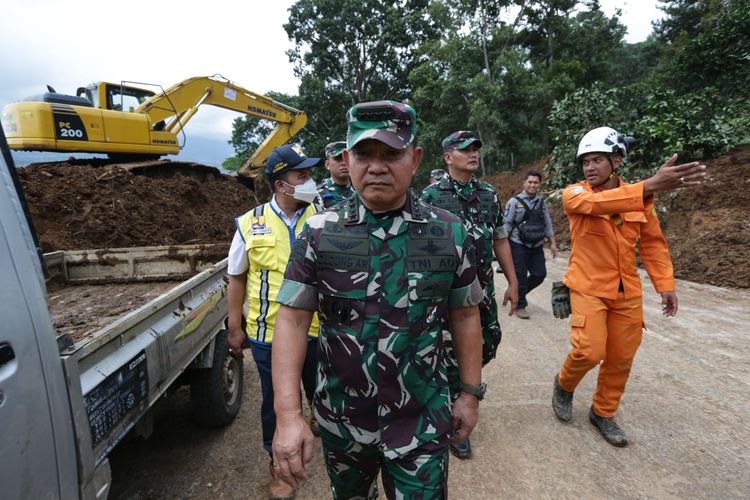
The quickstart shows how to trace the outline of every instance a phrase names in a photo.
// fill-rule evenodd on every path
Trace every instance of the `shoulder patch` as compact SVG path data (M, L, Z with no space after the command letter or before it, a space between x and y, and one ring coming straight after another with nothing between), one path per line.
M579 194L584 192L585 190L583 186L572 186L574 187L570 188L570 192L573 194Z

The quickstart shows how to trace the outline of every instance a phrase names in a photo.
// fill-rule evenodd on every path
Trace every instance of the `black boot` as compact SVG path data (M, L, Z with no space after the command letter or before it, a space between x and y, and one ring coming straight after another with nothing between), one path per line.
M596 414L592 407L589 414L589 419L592 424L596 426L606 441L610 444L617 447L623 447L627 446L628 442L627 438L624 432L615 421L613 417L602 417Z
M471 452L470 439L467 437L466 439L457 443L450 442L449 447L451 453L460 459L467 459L471 457Z
M573 392L565 391L559 384L557 374L554 380L554 385L552 403L553 410L558 419L565 422L570 421L572 414L572 408Z

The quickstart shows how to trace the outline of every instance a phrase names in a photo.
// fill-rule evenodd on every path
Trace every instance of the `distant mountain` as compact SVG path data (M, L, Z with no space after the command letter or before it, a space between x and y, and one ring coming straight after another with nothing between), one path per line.
M186 140L183 150L177 155L169 155L164 158L175 160L199 163L213 166L220 167L223 161L234 154L233 148L223 139L189 136ZM82 158L92 158L103 157L107 155L78 153L58 153L15 151L11 154L17 167L23 167L31 163L46 162L59 162L64 161L71 157Z

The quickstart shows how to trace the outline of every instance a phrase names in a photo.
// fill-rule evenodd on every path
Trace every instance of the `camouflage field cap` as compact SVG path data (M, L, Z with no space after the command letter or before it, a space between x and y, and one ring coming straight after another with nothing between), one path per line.
M413 142L416 135L416 112L412 107L406 104L392 101L376 101L356 104L347 113L348 130L347 135L347 148L351 149L359 142L368 139L374 139L382 142L391 147L398 149L405 149Z
M433 169L431 172L430 176L434 178L439 178L445 175L445 170L441 169Z
M310 168L314 166L320 162L320 158L311 158L306 156L301 147L297 144L288 144L275 148L268 157L264 171L269 180L273 180L288 171L292 170Z
M474 143L478 149L482 147L482 142L478 134L472 131L458 131L451 134L442 141L443 152L454 149L462 150Z
M345 149L347 149L346 141L336 141L330 143L325 146L325 155L327 159L329 158L336 157L342 154Z

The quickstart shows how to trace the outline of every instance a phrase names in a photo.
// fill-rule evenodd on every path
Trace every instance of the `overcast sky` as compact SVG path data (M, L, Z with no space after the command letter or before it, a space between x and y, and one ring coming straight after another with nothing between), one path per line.
M161 84L165 88L186 78L218 73L249 90L262 93L272 90L295 94L298 84L285 52L292 46L283 28L292 0L250 1L215 0L199 3L174 0L130 0L121 2L85 2L67 0L0 0L0 106L43 91L47 83L61 93L74 94L78 87L100 80L119 82L123 80ZM632 0L599 0L606 14L613 15L616 5L622 9L622 20L629 30L626 40L631 43L644 40L651 31L651 21L661 15L654 1ZM205 105L187 125L185 132L211 138L229 138L235 113Z

